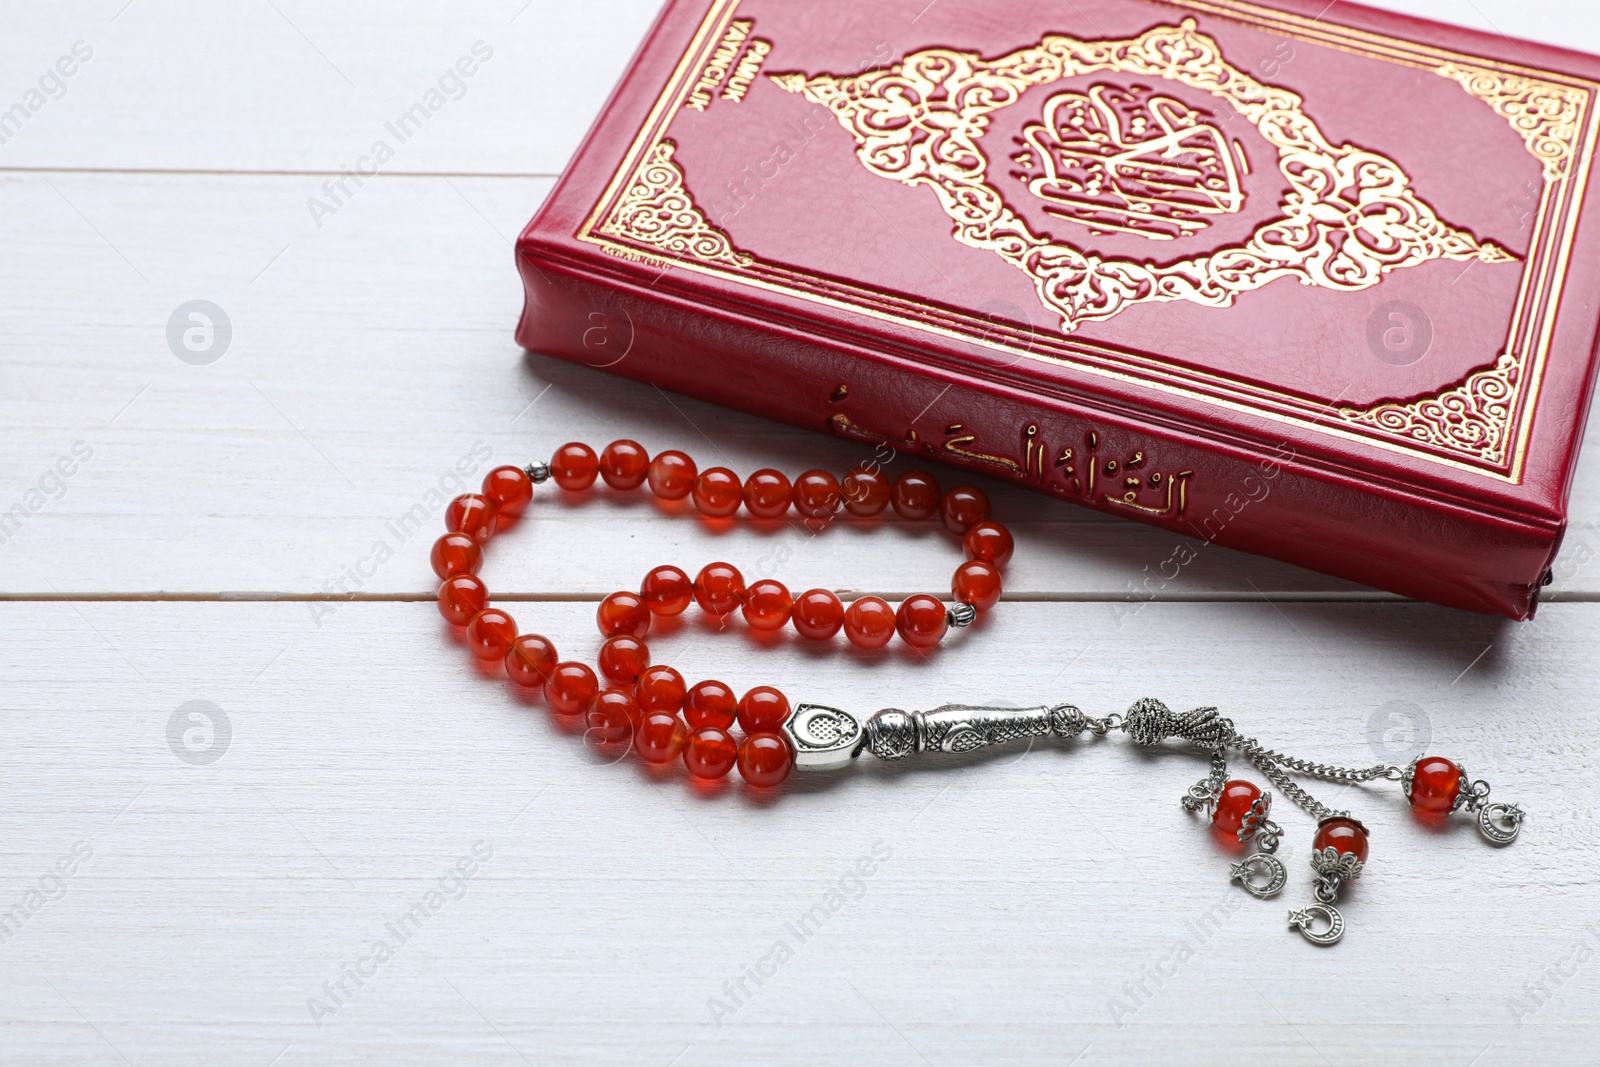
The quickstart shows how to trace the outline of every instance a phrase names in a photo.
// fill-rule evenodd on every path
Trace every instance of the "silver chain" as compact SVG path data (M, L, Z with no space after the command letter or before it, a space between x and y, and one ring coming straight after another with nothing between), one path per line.
M1212 796L1220 795L1227 778L1227 765L1223 750L1219 749L1213 753L1210 773L1206 783Z
M1120 713L1113 713L1102 718L1086 717L1085 722L1086 729L1098 737L1106 736L1111 731L1126 728L1125 717Z
M1342 784L1361 784L1380 779L1399 780L1403 774L1403 769L1392 765L1377 765L1365 768L1349 768L1317 763L1267 749L1256 739L1243 737L1234 730L1222 740L1222 747L1236 749L1247 758L1287 796L1319 821L1344 813L1328 808L1287 776L1286 769L1311 778ZM1217 764L1214 759L1213 776Z
M1277 761L1278 754L1265 749L1256 740L1235 736L1235 746L1253 763L1288 797L1319 821L1333 816L1335 812L1313 797L1289 778Z
M1090 722L1097 734L1120 725L1138 746L1151 747L1170 737L1183 738L1213 753L1212 775L1192 788L1184 804L1192 811L1220 791L1219 775L1225 775L1224 753L1236 749L1261 770L1285 795L1319 820L1345 814L1326 807L1288 777L1287 770L1330 781L1354 783L1401 775L1400 769L1383 766L1364 769L1341 768L1297 759L1265 748L1258 740L1241 736L1231 720L1219 714L1215 707L1197 708L1185 713L1176 713L1159 701L1147 698L1135 702L1118 724L1112 726L1111 718Z
M1332 782L1346 784L1360 784L1380 779L1399 780L1403 773L1403 768L1391 765L1377 765L1366 768L1346 768L1317 763L1293 757L1271 750L1262 749L1262 757L1305 776ZM1249 740L1247 743L1259 747L1259 743Z

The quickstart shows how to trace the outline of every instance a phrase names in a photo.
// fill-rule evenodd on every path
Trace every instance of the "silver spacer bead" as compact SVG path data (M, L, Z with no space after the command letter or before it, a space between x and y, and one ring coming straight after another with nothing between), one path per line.
M977 618L977 609L970 604L958 603L948 610L948 622L951 627L963 628L970 626Z
M551 475L549 465L545 463L536 463L525 466L524 471L534 484L540 484L550 479Z
M1058 739L1073 739L1089 728L1089 720L1079 709L1071 705L1064 704L1051 707L1048 712L1051 731Z
M892 761L903 759L919 750L919 733L915 717L899 709L885 709L872 717L867 723L865 729L867 750L881 760Z

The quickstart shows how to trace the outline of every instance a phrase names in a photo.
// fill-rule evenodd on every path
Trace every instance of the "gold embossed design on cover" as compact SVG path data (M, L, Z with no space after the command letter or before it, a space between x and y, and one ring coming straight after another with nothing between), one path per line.
M1474 455L1490 463L1502 463L1506 457L1511 412L1521 381L1521 360L1516 354L1502 354L1493 366L1471 374L1462 384L1439 394L1413 400L1382 403L1369 408L1341 407L1337 414L1346 421L1367 425L1430 447Z
M829 109L858 143L857 158L872 173L911 186L930 187L955 225L957 241L994 252L1029 276L1043 305L1060 315L1064 333L1142 302L1183 300L1214 307L1230 307L1238 296L1282 278L1349 292L1372 287L1390 270L1439 259L1505 262L1511 254L1441 220L1412 190L1406 173L1392 160L1371 150L1329 143L1293 92L1262 84L1225 61L1216 42L1186 18L1180 26L1160 26L1134 38L1090 42L1059 34L989 62L970 52L939 48L908 54L900 64L854 76L773 74L774 82ZM1249 120L1278 154L1278 169L1290 186L1278 217L1260 226L1245 243L1165 265L1104 256L1034 233L987 180L988 161L978 146L993 113L1015 103L1028 88L1104 71L1172 80L1220 98Z
M1043 203L1047 214L1084 223L1095 233L1122 231L1155 240L1172 240L1194 235L1211 225L1207 216L1239 213L1246 202L1241 179L1250 169L1241 143L1229 140L1210 114L1146 87L1096 83L1083 92L1064 90L1053 95L1044 105L1042 122L1026 124L1016 142L1022 150L1010 157L1019 169L1011 174Z
M749 266L753 258L734 249L726 234L709 222L686 189L683 172L674 159L677 143L664 139L652 149L601 228L602 233L643 243L674 259L688 259L737 267Z
M1529 151L1542 163L1544 180L1551 183L1566 177L1578 132L1579 116L1587 95L1584 90L1497 71L1451 63L1437 67L1437 74L1456 81L1469 93L1487 103L1523 137Z

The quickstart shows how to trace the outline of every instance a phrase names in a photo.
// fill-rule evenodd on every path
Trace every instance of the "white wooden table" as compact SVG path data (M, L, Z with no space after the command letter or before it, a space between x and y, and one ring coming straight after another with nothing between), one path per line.
M989 491L1020 539L1003 609L929 662L778 646L771 652L691 625L652 644L683 671L863 710L945 701L1071 701L1100 714L1153 694L1180 708L1212 702L1284 749L1349 764L1407 758L1420 748L1458 757L1532 812L1520 843L1495 852L1464 824L1433 834L1412 822L1394 790L1318 790L1374 828L1373 864L1349 897L1346 942L1319 952L1285 929L1285 907L1304 896L1309 819L1282 805L1293 882L1282 899L1256 903L1227 884L1227 861L1176 804L1205 764L1189 752L1140 757L1118 740L789 784L772 805L603 762L547 715L470 670L433 609L426 534L400 539L391 526L457 464L537 460L561 442L624 436L750 469L849 465L856 448L520 352L510 335L521 302L509 245L573 150L653 16L657 0L415 0L319 5L302 0L3 0L0 109L22 100L80 41L79 60L0 145L1 511L22 506L0 543L0 912L0 1059L7 1063L1148 1063L1597 1063L1600 727L1600 441L1580 469L1559 577L1536 621L1520 625L1425 606L1212 546L1156 601L1129 601L1129 589L1173 550L1173 536L995 485ZM692 568L720 556L790 584L902 594L938 587L956 554L946 540L905 531L721 535L597 493L580 504L537 505L538 519L496 545L485 575L523 621L588 659L595 600L664 561ZM1388 0L1394 8L1600 52L1600 15L1578 0ZM393 160L318 220L307 206L477 40L493 57ZM221 359L192 366L168 347L168 319L191 299L223 308L232 336ZM171 741L168 725L191 700L213 704L211 737ZM402 940L388 928L421 903Z

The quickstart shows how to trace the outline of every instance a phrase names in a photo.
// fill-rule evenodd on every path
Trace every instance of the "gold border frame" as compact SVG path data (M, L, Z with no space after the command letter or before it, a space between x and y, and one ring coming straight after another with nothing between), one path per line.
M1586 190L1600 125L1600 109L1593 106L1600 83L1329 24L1237 0L1146 0L1153 5L1186 9L1347 52L1426 70L1455 80L1507 119L1546 169L1506 345L1494 367L1480 369L1435 396L1381 401L1367 409L1352 409L1241 381L1218 373L1155 360L1108 345L1069 337L1049 339L1044 353L1038 335L1002 328L961 310L922 305L860 286L765 262L731 248L707 263L666 244L631 239L614 220L642 168L670 160L673 145L666 135L706 57L728 27L743 0L714 0L615 173L575 237L622 259L687 270L878 319L1017 358L1036 359L1104 378L1377 448L1516 485L1522 478L1528 439L1555 322L1556 297L1564 286L1582 193ZM1409 437L1388 412L1421 410L1424 405L1447 408L1477 381L1498 371L1510 356L1516 362L1504 429L1512 444L1498 464L1462 458ZM1549 115L1530 114L1525 88L1532 84L1574 104L1572 155L1553 169L1549 154L1536 147L1550 131ZM725 237L705 220L679 183L673 204L684 238Z

